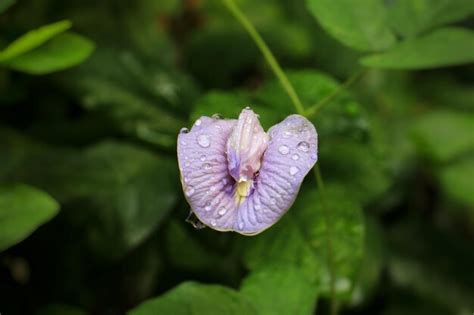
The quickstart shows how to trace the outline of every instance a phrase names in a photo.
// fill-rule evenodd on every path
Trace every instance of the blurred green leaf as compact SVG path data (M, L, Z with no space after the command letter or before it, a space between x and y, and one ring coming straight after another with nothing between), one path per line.
M216 269L220 268L214 264L218 261L222 261L222 257L209 250L205 245L206 244L200 242L180 224L174 221L172 221L166 229L166 250L167 256L173 264L173 265L185 270L199 271L208 270L213 270L214 273Z
M474 187L473 183L474 173L474 159L470 158L466 158L444 167L439 173L440 177L441 187L448 197L457 202L471 208L469 211L469 216L474 223Z
M300 193L297 201L288 214L273 227L263 234L254 237L246 245L246 251L244 257L245 264L252 271L276 263L290 264L301 270L309 280L319 285L321 295L328 295L330 275L328 261L328 234L325 216L329 211L332 223L331 240L333 250L333 265L336 275L336 289L339 296L347 298L352 288L363 255L364 233L363 217L358 203L351 200L340 186L328 186L324 196L311 190ZM322 197L327 202L324 206Z
M452 27L448 27L436 30L422 37L401 42L394 46L386 52L363 57L359 62L368 67L388 69L407 69L411 70L418 69L428 69L432 68L450 66L474 62L474 32L468 29Z
M0 232L0 252L28 237L33 231L56 215L59 209L59 204L51 197L45 193L35 188L21 184L9 185L4 184L0 186L0 224L2 228Z
M94 48L94 44L89 39L77 34L68 32L55 37L39 47L7 60L3 64L12 69L32 74L45 74L65 69L79 64L89 57Z
M474 263L474 256L471 250L472 244L469 240L464 239L459 236L432 226L424 219L410 218L392 227L388 234L390 254L388 268L389 275L395 285L409 290L424 298L449 309L451 314L459 314L466 311L470 311L474 306L472 298L474 294L474 273L466 272Z
M307 278L301 270L294 266L276 264L278 265L269 265L253 271L244 279L240 290L255 306L259 315L279 315L293 314L295 315L314 314L315 310L318 290L316 285Z
M246 300L244 296L229 288L217 285L207 285L194 282L185 282L159 297L145 302L127 313L129 315L147 315L162 314L185 315L196 315L203 314L210 315L233 314L238 315L243 314L254 315L258 314L252 305Z
M429 158L439 161L447 161L471 150L474 148L474 133L471 131L474 124L474 115L466 113L444 110L436 110L421 116L414 127L413 133L419 150Z
M72 24L69 20L64 20L58 22L46 25L39 28L31 31L25 34L17 39L4 49L5 50L0 51L0 63L7 61L15 57L19 56L40 46L54 37L70 28Z
M0 4L0 14L7 10L10 7L14 4L15 4L16 0L3 0Z
M310 11L328 33L346 45L357 50L364 51L374 51L383 50L391 46L395 41L395 37L392 33L388 25L386 17L386 10L381 1L377 0L358 0L360 1L344 0L335 1L329 0L307 0L306 2Z
M414 37L419 34L438 26L458 21L466 18L474 12L474 2L470 0L395 0L390 8L389 18L392 26L397 33L405 37Z
M262 105L258 101L254 101L252 97L247 93L240 91L229 92L219 91L215 90L207 93L198 99L190 116L192 122L202 116L211 116L214 114L220 114L222 117L230 119L237 119L242 109L248 106L252 108L256 113L260 115L260 122L264 128L269 128L279 121L280 116L268 106Z

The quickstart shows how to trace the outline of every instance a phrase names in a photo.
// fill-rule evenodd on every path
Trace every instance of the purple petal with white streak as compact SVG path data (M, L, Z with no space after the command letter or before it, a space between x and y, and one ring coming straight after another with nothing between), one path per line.
M181 133L178 137L178 160L181 173L181 180L186 198L195 214L205 225L220 231L234 231L246 235L255 235L272 226L292 205L304 178L317 161L317 135L314 127L305 117L298 115L291 115L282 122L272 127L268 133L270 139L267 148L262 157L260 170L254 175L252 192L247 198L236 198L236 191L237 185L233 177L229 174L227 150L227 142L237 124L237 120L222 120L202 116L188 133Z

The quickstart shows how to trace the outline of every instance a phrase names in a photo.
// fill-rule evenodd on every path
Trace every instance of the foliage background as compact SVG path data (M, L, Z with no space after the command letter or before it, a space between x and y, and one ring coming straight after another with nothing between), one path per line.
M181 127L190 126L197 117L217 113L234 118L247 104L260 114L263 125L267 128L296 111L250 37L226 9L225 1L201 0L81 0L0 0L0 134L0 313L7 314L328 314L333 296L342 314L471 314L474 310L474 129L474 19L474 3L469 0L296 0L235 0L278 58L306 108L318 108L311 117L319 132L319 165L326 185L323 192L310 173L294 206L275 226L255 238L194 228L185 222L189 209L182 195L175 153L176 135Z

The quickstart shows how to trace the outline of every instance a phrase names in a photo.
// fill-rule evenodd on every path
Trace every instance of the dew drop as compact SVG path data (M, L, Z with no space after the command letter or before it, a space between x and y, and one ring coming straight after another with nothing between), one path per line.
M187 134L189 131L189 129L185 127L184 127L180 129L180 134Z
M248 106L244 108L246 109L244 110L250 110L252 109Z
M291 132L287 130L285 131L284 132L284 136L283 134L284 138L289 138L291 136Z
M199 118L195 123L196 126L200 126L202 122Z
M209 190L212 192L216 190L217 189L216 186L211 186Z
M188 177L184 177L184 181L186 184L189 180L189 178Z
M227 183L227 179L226 178L222 179L223 186L224 185L228 184Z
M262 207L258 204L255 204L254 208L257 210L260 210L261 208Z
M198 136L197 141L200 146L204 148L206 148L210 146L210 141L209 136L205 134L202 134Z
M208 201L205 205L205 211L210 211L211 209L211 203L209 202Z
M190 167L190 163L188 162L186 162L185 165L185 167Z
M218 214L222 216L223 215L225 214L227 210L225 209L227 208L223 207L218 211Z
M201 155L200 159L201 161L205 161L206 159L206 155Z
M194 192L194 188L190 186L188 186L187 188L186 186L185 192L186 196L190 197Z
M299 159L299 155L298 154L294 154L292 157L292 159L296 161L297 160Z
M207 163L205 163L204 165L203 163L203 168L206 170L210 170L211 168L211 164Z
M216 113L212 115L212 118L215 119L222 119L223 118L221 114L217 113Z
M210 225L211 223L211 226L215 227L217 224L215 220L211 220Z
M284 145L281 145L278 149L279 153L283 154L284 155L285 155L289 153L289 149L288 146Z
M309 144L305 141L303 141L299 143L298 142L297 149L301 151L306 152L309 150Z
M300 171L299 170L297 167L293 166L291 166L290 169L290 175L294 176L296 174Z
M243 230L244 226L244 223L243 222L239 222L238 227L240 230Z
M276 201L273 197L271 200L271 204L274 204L272 205L276 204Z
M183 139L181 142L181 145L185 146L187 144Z
M313 160L317 160L317 154L316 153L312 153L311 156L311 157Z

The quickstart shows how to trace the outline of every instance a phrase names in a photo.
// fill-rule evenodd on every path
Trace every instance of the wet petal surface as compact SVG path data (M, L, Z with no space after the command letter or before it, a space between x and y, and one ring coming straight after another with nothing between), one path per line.
M292 115L269 130L270 141L268 147L263 156L261 169L258 176L255 180L255 191L249 198L240 205L234 229L240 233L250 235L259 233L274 224L293 204L304 178L317 161L317 134L313 125L305 117L298 115Z
M304 178L317 161L317 135L314 126L305 118L299 115L291 115L282 122L272 127L267 134L255 127L261 127L253 121L249 121L247 125L241 124L236 120L226 120L201 117L189 132L183 131L178 137L178 159L184 193L194 213L205 225L220 231L234 231L246 235L258 234L274 224L292 205ZM251 157L251 165L259 164L257 169L248 174L251 178L238 184L232 174L232 169L229 165L233 158L229 158L228 150L232 135L246 127L252 126L260 139L255 143L262 143L262 139L267 139L264 152L256 150L247 152L254 153ZM249 195L240 193L243 187L249 191ZM252 139L247 137L244 142Z

